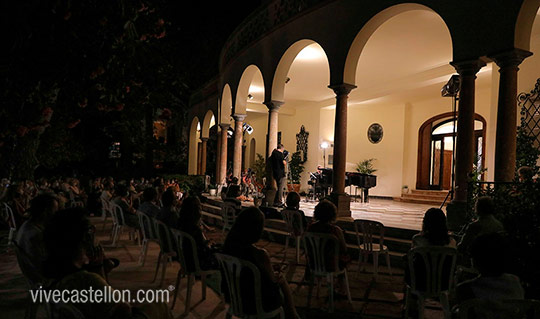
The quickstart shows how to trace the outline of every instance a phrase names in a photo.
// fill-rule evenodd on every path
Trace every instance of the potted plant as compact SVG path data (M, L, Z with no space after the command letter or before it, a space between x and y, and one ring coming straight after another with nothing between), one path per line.
M405 194L409 193L409 189L408 185L403 185L402 188L402 193Z
M216 196L217 194L217 186L214 184L210 184L209 187L209 195L212 196Z
M302 161L301 152L297 151L297 152L293 153L289 164L290 176L290 182L292 185L289 191L293 191L298 192L300 191L300 187L301 175L303 173L304 169L304 165Z
M358 172L364 174L368 174L370 175L376 172L377 170L376 168L375 170L373 163L376 159L372 158L364 160L363 160L357 163L356 170Z

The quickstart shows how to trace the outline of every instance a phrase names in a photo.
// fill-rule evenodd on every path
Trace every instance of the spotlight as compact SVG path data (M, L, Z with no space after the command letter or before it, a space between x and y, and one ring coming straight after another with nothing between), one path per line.
M245 123L243 123L243 131L244 131L251 135L253 133L253 129L249 124Z
M253 95L249 94L248 95L248 99L251 100L253 99Z
M290 79L291 80L288 76L285 81L286 84L289 83Z
M442 87L441 92L441 96L444 97L448 97L457 96L457 95L460 90L460 76L456 74L455 74L453 75L452 75L448 82Z

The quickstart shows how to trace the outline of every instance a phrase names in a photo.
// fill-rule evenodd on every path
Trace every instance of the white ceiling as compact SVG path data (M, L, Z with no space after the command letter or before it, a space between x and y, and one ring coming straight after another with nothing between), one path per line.
M404 103L429 98L440 97L440 89L456 71L449 63L452 58L452 45L449 32L443 21L436 13L425 10L415 10L400 14L388 20L376 30L367 42L357 64L356 82L357 88L349 95L349 105L353 107L376 103L387 103L391 101ZM329 69L326 56L322 48L316 43L308 46L298 54L292 64L288 74L290 80L285 87L285 104L303 105L303 101L330 107L335 104L335 94L328 88L329 80ZM254 96L249 102L261 104L264 98L262 76L255 74L249 93ZM489 63L478 75L477 87L489 86L491 82L491 66ZM533 38L540 34L540 19L536 19L533 29Z

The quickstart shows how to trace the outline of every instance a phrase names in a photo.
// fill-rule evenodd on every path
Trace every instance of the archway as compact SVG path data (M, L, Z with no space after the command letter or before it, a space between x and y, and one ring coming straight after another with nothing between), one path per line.
M348 127L347 171L353 171L357 163L373 157L376 170L377 185L369 193L378 196L399 197L403 186L415 183L417 130L425 119L450 110L448 100L441 97L441 88L456 71L449 63L452 59L452 39L449 29L441 16L428 7L417 4L402 4L391 7L376 14L359 32L350 48L345 71L345 81L358 87L349 94L348 122L355 124ZM374 126L383 133L383 137L375 142L368 137Z
M199 141L201 128L199 120L197 117L194 117L191 123L189 134L189 148L188 175L196 175L198 172L198 165Z
M429 189L442 190L447 190L451 188L451 181L453 154L454 121L452 112L448 112L432 117L423 123L418 132L418 152L416 189L420 189L425 190ZM486 121L480 114L475 114L475 146L476 154L475 167L480 173L485 168L486 132Z

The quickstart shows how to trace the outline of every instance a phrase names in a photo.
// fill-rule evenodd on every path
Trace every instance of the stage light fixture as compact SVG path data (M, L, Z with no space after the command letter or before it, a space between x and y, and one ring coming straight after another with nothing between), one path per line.
M460 76L456 74L455 74L453 75L452 75L448 82L441 88L441 96L444 97L455 97L458 93L460 90Z

